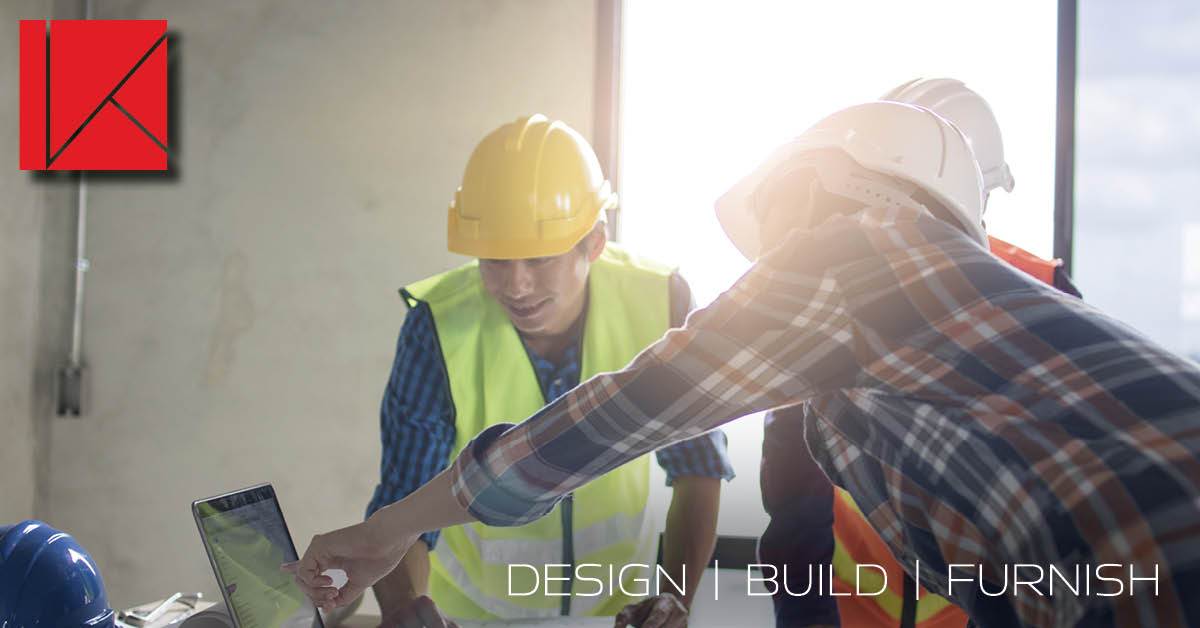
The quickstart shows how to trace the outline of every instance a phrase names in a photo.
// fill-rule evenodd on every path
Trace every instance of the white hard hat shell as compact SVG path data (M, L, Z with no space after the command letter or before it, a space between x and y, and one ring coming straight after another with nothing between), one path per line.
M1009 167L1005 160L1002 137L999 125L993 112L986 100L959 80L947 78L916 79L898 86L882 96L881 100L892 100L916 105L931 109L957 126L968 138L979 162L986 193L998 187L1010 193L1015 183Z
M738 249L749 259L756 259L763 252L754 192L781 172L792 170L798 162L811 162L814 154L832 149L845 153L861 168L906 182L926 192L949 210L965 232L984 247L989 246L981 221L983 206L983 181L975 156L967 139L957 127L927 108L895 102L877 101L846 108L826 117L792 141L778 148L766 161L736 184L716 202L716 211L723 228ZM864 202L867 206L919 205L903 191L868 177L854 177L835 168L821 169L818 164L815 172L829 192Z

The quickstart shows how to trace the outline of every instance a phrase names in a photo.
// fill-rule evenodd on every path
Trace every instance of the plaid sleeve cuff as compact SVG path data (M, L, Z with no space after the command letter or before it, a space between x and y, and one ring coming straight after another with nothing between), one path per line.
M462 450L451 466L451 476L452 494L461 506L480 522L493 526L515 526L533 522L551 511L561 498L534 502L504 486L503 478L498 478L488 466L486 458L490 454L489 447L515 425L501 422L481 432Z
M696 476L732 480L735 476L727 451L727 436L722 430L718 429L656 451L657 461L666 473L666 484L671 487L677 478L687 476Z

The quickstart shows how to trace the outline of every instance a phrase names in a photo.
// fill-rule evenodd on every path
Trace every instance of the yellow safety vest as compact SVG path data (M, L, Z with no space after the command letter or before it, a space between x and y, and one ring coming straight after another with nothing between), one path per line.
M584 486L538 521L519 527L492 527L476 523L444 529L435 551L431 553L430 596L452 617L481 619L558 616L568 607L570 615L612 615L637 598L621 592L620 570L628 564L646 564L649 570L627 569L624 575L624 589L635 594L646 587L635 580L648 577L653 584L658 535L647 507L650 462L645 455ZM450 387L456 426L455 455L479 432L496 423L522 421L546 405L527 352L503 308L485 291L476 261L409 286L404 292L410 306L427 302L432 313ZM669 269L634 256L611 244L591 267L588 282L589 296L581 350L581 381L601 372L617 371L670 328ZM577 575L603 580L603 592L598 596L596 582L576 580L573 567L550 569L551 578L572 577L567 581L547 580L545 564L600 564ZM539 572L537 583L530 568L513 568L511 588L509 564L532 564ZM529 596L508 595L535 589L539 592Z

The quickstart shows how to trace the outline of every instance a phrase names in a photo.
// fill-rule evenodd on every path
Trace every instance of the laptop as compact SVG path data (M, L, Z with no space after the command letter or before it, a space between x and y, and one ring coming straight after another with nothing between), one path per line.
M194 501L192 511L222 595L236 628L324 628L319 612L295 584L293 576L279 570L282 563L297 560L297 554L272 485L265 483L228 493Z

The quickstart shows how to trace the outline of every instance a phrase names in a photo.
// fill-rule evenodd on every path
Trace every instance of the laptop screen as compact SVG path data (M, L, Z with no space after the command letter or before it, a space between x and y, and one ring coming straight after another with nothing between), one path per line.
M297 555L272 486L261 485L232 493L195 502L193 508L201 534L229 608L240 628L322 628L320 617L314 606L295 584L291 575L280 571L280 564L297 559Z

